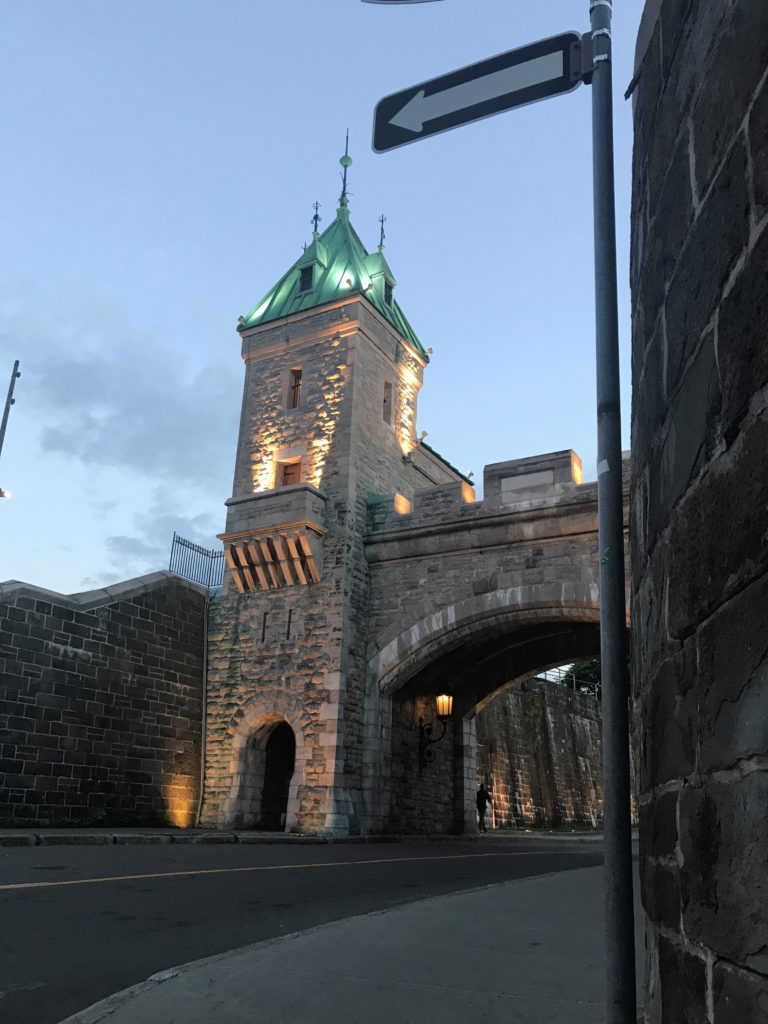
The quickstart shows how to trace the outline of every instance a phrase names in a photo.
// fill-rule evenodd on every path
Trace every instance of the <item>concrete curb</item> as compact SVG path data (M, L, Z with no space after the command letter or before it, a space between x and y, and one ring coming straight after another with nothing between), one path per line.
M275 834L252 832L236 832L214 831L190 832L161 831L155 832L121 832L101 831L81 832L74 830L62 829L54 832L0 832L0 847L115 845L148 845L171 844L183 845L222 844L271 845L332 845L395 844L405 842L423 842L438 843L554 840L569 843L603 843L602 833L594 834L515 832L495 832L483 836L469 835L462 836L434 835L338 836Z

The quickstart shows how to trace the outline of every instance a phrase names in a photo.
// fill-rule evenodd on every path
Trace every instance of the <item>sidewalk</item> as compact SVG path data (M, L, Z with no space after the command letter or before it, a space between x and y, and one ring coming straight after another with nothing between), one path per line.
M426 900L271 940L167 970L66 1019L62 1024L236 1024L434 1024L599 1024L604 1021L602 925L602 868L588 868L522 880ZM638 962L642 964L642 939L638 928Z

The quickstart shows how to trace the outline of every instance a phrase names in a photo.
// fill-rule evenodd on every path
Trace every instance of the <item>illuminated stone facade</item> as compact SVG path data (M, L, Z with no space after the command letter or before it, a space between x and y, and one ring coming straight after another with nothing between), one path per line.
M264 827L260 780L269 778L268 737L278 722L288 723L296 740L283 824L287 830L345 833L400 831L460 831L474 828L475 718L479 705L503 686L513 686L536 670L598 652L596 484L581 485L581 461L570 451L489 466L485 471L485 500L477 503L471 482L416 437L417 401L428 357L395 302L389 306L375 290L378 273L394 281L380 251L368 257L341 207L338 219L240 325L245 382L233 492L222 537L229 567L224 587L211 602L208 652L207 748L202 822L215 826ZM418 767L419 717L431 721L434 693L448 684L456 691L456 711L429 770ZM318 304L304 294L306 265L315 262Z
M367 504L373 496L397 490L407 500L421 486L461 480L461 476L415 441L416 400L426 359L359 295L276 323L242 331L245 384L233 497L229 500L225 544L236 548L265 536L277 540L303 530L312 540L319 580L289 584L276 565L277 585L267 577L268 588L239 593L231 572L223 593L212 602L209 648L208 751L204 820L218 824L259 824L258 795L241 795L251 789L243 764L249 736L277 714L292 726L298 742L285 828L347 832L361 829L359 798L366 642L367 566L364 547ZM289 460L300 460L300 482L279 487L279 467ZM301 397L295 408L291 404L289 371L301 368ZM383 399L386 384L392 385L391 423L384 419Z
M168 573L69 599L15 583L7 615L0 617L0 730L7 726L0 775L16 814L41 821L109 809L128 824L139 810L144 820L323 833L458 832L475 829L474 796L481 773L491 772L496 786L500 762L483 760L490 700L542 669L598 653L597 485L581 483L581 460L570 450L485 467L483 501L477 502L472 482L417 437L417 400L429 358L394 298L395 281L380 248L367 254L342 203L336 218L239 326L245 375L240 432L223 539L227 568L224 585L213 595ZM453 716L426 764L421 726L434 724L435 695L449 687L455 695ZM600 798L590 771L582 771L585 792L573 797L562 820L598 819ZM560 790L579 774L555 756Z

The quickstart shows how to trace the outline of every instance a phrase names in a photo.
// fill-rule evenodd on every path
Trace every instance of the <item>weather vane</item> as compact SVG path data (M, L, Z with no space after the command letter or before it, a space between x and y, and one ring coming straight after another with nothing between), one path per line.
M319 214L320 203L316 201L313 205L313 208L315 212L313 217L312 222L314 226L314 233L318 233L318 226L322 218Z
M387 218L382 214L379 219L379 222L381 226L380 235L380 240L379 247L383 249L385 237L385 232L384 225Z
M342 191L340 199L340 204L345 207L348 203L347 178L347 171L353 162L348 153L349 130L347 128L346 136L345 153L340 159L340 163L343 168L342 179Z

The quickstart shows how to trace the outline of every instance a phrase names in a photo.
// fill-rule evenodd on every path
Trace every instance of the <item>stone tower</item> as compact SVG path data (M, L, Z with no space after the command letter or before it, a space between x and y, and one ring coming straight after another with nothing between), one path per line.
M345 187L334 221L321 235L316 226L309 247L239 325L245 380L234 479L223 540L228 567L225 585L210 607L204 823L346 834L369 830L375 794L366 793L363 779L368 582L364 543L367 504L378 495L395 493L401 511L408 511L415 489L455 482L469 489L469 481L416 438L416 405L428 356L395 299L396 283L381 246L369 254L351 224Z

